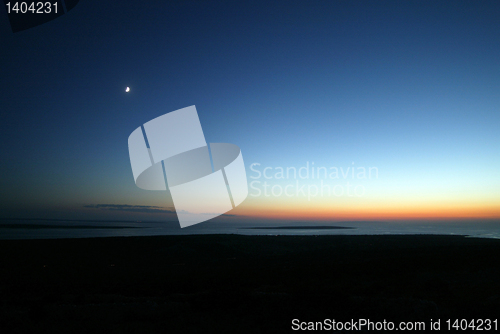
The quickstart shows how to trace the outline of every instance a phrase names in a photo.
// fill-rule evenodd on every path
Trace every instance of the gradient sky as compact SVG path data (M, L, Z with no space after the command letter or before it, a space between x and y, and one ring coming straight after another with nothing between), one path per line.
M346 186L346 182L364 187L364 196L256 196L253 189L244 204L228 213L247 217L336 220L343 219L458 218L465 217L500 218L500 3L496 1L225 1L122 1L82 0L73 10L51 22L13 34L4 9L0 16L0 159L0 217L86 219L175 219L169 193L144 191L135 186L129 161L127 139L134 128L158 116L191 105L196 105L207 142L229 142L241 147L249 181L266 181L277 190L291 185L321 186L320 179L257 179L249 165L259 163L254 169L316 166L344 168L377 167L378 179L322 179L331 186Z

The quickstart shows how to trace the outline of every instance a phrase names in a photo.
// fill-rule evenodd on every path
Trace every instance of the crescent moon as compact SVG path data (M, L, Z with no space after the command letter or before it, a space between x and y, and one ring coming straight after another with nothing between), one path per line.
M130 87L126 87L125 92L128 92L126 93L130 92Z

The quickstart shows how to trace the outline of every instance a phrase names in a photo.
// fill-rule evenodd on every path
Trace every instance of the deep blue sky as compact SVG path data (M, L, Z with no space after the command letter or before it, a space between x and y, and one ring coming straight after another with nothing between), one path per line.
M213 2L191 1L124 1L82 0L72 11L49 23L15 34L11 32L5 12L0 14L0 146L0 208L2 217L96 217L95 212L82 206L92 204L118 204L172 206L169 196L140 190L134 186L128 155L127 138L135 128L159 115L195 104L208 142L228 142L240 145L247 168L256 161L263 166L304 166L307 161L326 166L378 166L381 177L366 196L379 201L392 201L406 195L409 201L442 199L458 205L465 201L498 207L500 152L500 1L227 1ZM286 208L285 202L268 202L264 199L249 199L245 214L264 206L281 205ZM128 95L124 92L126 85L133 89Z

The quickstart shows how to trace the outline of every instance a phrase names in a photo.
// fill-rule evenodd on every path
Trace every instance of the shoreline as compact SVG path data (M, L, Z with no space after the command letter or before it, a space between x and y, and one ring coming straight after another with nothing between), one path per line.
M127 235L105 236L54 237L40 238L0 238L0 245L2 242L17 241L45 241L78 240L90 240L135 239L133 238L142 239L152 238L189 237L193 236L200 237L225 236L257 237L298 237L302 238L327 237L404 237L424 237L428 236L437 237L461 237L470 239L489 240L500 240L498 237L490 237L478 235L464 234L414 233L405 234L403 233L397 233L391 234L387 233L381 234L271 234L253 234L231 233L200 233L196 234L175 234L153 235ZM95 228L98 230L109 230L109 228ZM81 230L87 230L90 228L85 228ZM249 230L253 230L255 228L249 228ZM126 227L117 229L125 229ZM348 229L355 229L353 228L345 228Z

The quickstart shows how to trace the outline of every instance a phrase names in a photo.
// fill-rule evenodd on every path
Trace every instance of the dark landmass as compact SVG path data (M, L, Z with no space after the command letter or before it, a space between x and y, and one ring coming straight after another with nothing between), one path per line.
M364 319L394 321L423 321L428 325L430 319L444 319L498 318L500 311L500 268L499 264L500 240L467 238L460 236L277 236L191 235L179 236L41 240L0 240L0 327L3 333L19 332L88 333L270 333L291 332L291 320L296 319L307 321Z
M0 224L0 228L19 229L77 229L114 229L135 228L139 228L141 227L127 226L106 226L84 225L57 225L51 224L53 225L41 224Z
M135 220L97 220L69 219L54 219L32 218L0 218L0 222L3 221L40 221L61 222L89 222L120 223L136 223L139 221ZM143 221L141 222L145 222L147 221Z
M356 228L352 227L332 226L279 226L275 227L259 227L241 228L244 229L256 229L260 230L271 229L280 229L301 230L315 230L344 229L354 229Z

